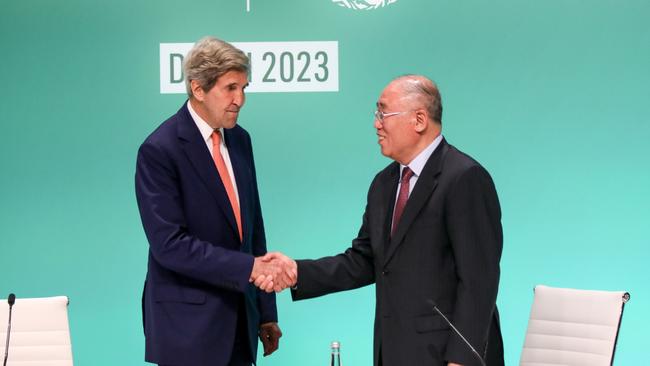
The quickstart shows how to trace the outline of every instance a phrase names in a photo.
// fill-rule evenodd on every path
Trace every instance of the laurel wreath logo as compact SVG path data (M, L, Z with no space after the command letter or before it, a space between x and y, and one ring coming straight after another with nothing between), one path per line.
M375 9L389 5L396 2L398 0L332 0L332 2L340 6L355 10L370 10Z

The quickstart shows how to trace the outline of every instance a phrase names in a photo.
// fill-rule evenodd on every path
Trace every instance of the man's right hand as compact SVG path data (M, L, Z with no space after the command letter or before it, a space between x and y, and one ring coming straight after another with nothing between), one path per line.
M268 292L278 292L295 285L297 281L297 265L295 261L283 254L278 252L272 252L260 257L256 257L250 279L258 287L262 290Z

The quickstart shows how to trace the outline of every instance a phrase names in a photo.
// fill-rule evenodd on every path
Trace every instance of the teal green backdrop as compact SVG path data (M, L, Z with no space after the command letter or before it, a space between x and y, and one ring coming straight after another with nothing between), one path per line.
M650 299L650 118L650 3L646 0L459 1L439 0L400 0L385 7L363 11L344 8L330 1L250 0L250 11L246 11L246 0L139 1L23 0L0 4L0 269L0 297L14 291L19 298L66 294L71 300L69 309L75 364L84 366L144 365L144 340L141 325L140 296L146 269L147 247L135 201L133 183L136 152L140 143L156 126L180 107L186 96L159 93L159 43L194 42L208 33L232 42L287 41L339 41L339 92L250 93L239 121L253 136L269 248L302 258L335 254L345 249L358 230L369 184L377 171L390 162L380 154L373 128L373 105L386 82L403 73L423 73L438 82L444 100L443 133L450 142L479 160L492 173L501 199L505 239L499 299L508 365L518 364L535 285L630 291L631 300L626 307L616 357L617 365L642 364L647 358ZM260 360L261 365L325 365L329 360L329 341L340 340L345 365L371 365L374 288L370 287L293 304L288 293L278 294L280 322L284 334L279 352Z

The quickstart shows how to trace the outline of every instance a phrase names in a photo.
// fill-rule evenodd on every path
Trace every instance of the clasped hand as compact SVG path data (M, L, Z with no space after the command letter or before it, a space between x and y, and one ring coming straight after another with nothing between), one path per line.
M254 263L250 279L258 288L269 293L274 291L279 292L287 288L295 285L297 281L297 265L295 261L283 254L278 252L272 252L260 257L256 257Z

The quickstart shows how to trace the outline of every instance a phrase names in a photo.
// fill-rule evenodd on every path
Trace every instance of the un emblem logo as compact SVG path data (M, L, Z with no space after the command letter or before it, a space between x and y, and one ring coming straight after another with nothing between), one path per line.
M398 0L332 0L332 2L340 6L355 10L370 10L375 9L389 5L396 2Z

